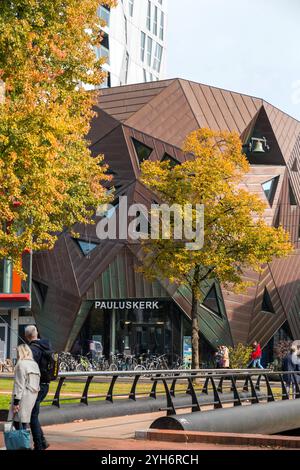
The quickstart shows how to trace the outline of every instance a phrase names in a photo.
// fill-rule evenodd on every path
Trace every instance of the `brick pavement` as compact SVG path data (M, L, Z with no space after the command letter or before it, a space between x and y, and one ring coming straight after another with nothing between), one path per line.
M45 427L44 430L46 436L51 445L50 450L153 450L217 450L266 450L265 446L248 445L218 444L211 442L199 443L173 442L138 440L133 439L136 431L148 429L151 423L156 419L165 413L153 413L141 415L81 422L76 422L68 424ZM3 438L1 434L0 441L0 447L3 447Z

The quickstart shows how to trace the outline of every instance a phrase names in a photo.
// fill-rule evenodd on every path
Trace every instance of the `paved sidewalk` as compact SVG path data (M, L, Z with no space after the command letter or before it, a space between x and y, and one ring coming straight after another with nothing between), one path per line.
M165 413L154 413L135 416L129 416L118 418L113 418L83 422L77 422L69 424L59 425L44 428L45 434L51 445L50 450L217 450L265 450L265 448L251 446L217 445L209 443L195 443L191 444L181 443L148 441L134 440L135 431L148 429L153 421ZM0 449L3 445L3 439L1 435L0 442Z

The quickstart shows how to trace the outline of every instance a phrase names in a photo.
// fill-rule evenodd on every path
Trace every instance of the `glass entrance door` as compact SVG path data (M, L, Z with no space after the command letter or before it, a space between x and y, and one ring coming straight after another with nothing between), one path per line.
M6 360L7 356L6 357L7 343L7 325L3 324L0 324L0 361L2 361Z
M165 350L165 329L163 325L140 324L142 325L133 325L132 332L132 343L131 348L136 355L145 354L156 354L160 355L164 354Z

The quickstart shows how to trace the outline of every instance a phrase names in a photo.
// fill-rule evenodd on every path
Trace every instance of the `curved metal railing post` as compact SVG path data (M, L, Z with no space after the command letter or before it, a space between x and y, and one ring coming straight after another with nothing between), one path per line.
M251 391L251 404L259 404L259 400L256 389L253 382L252 377L253 376L249 376L248 378L249 380Z
M289 400L290 397L289 396L283 376L283 374L279 374L282 390L282 400Z
M270 382L268 377L265 373L263 376L265 380L267 386L268 402L274 402L275 400L275 399L272 388L270 384Z
M209 377L207 377L204 384L202 391L202 393L208 395L208 389L209 381Z
M174 378L175 377L172 383L170 390L171 396L175 398L175 394L177 381L178 379L176 378L180 376L180 374L174 374Z
M223 408L222 402L219 394L218 389L216 385L213 377L211 375L210 380L213 388L214 398L214 409L218 409Z
M110 384L109 390L106 397L106 401L113 403L113 395L114 389L116 382L117 381L119 376L117 375L113 375L112 380Z
M188 378L188 379L190 394L192 398L192 412L200 412L201 410L197 396L192 379L190 378Z
M137 375L134 379L134 381L129 395L129 399L134 400L132 401L136 401L136 389L138 382L141 377L141 375Z
M154 380L153 384L149 397L152 398L156 400L157 396L157 388L158 380ZM161 377L161 374L157 374L156 377L159 378Z
M176 409L175 409L171 394L166 380L164 379L162 379L163 384L165 388L166 395L167 401L167 416L176 415Z
M63 385L66 379L66 377L60 377L59 381L55 394L54 398L52 402L52 405L57 407L60 408L60 393Z
M242 404L241 400L237 387L236 382L236 378L233 376L231 376L232 388L232 389L234 396L234 406L242 406Z
M87 405L88 405L88 394L91 382L92 382L94 378L93 376L88 376L87 379L84 389L81 399L81 403Z

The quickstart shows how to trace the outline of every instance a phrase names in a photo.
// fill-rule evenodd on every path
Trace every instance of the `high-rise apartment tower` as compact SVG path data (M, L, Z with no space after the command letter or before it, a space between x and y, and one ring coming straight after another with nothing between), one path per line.
M104 37L100 47L96 50L99 57L107 56L107 62L103 67L109 73L104 87L109 87L165 79L166 53L167 0L119 0L118 7L110 9L104 6L99 7L99 16L106 21L106 25L103 29Z

